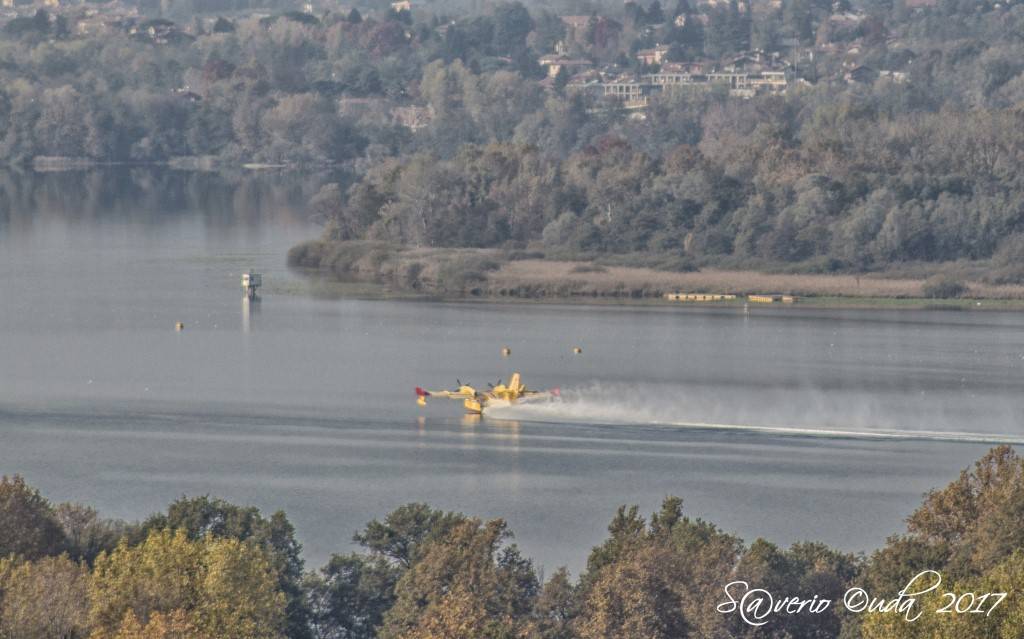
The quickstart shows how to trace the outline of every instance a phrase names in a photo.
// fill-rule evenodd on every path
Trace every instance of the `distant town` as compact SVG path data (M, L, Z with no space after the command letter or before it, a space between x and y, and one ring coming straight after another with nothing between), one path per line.
M629 117L642 119L653 95L677 91L719 91L736 98L785 93L790 87L809 86L820 82L870 85L880 79L901 84L910 81L905 67L916 56L896 38L887 35L881 21L865 11L852 9L846 0L837 0L810 40L783 28L760 46L737 51L735 44L703 46L709 39L730 37L708 34L719 23L751 23L784 13L783 0L702 0L693 5L684 0L670 13L656 1L646 9L628 0L615 18L597 13L557 16L562 32L546 46L530 47L531 59L543 72L536 82L547 91L563 90L603 99L607 108L616 105L631 112ZM138 41L160 46L187 43L202 35L233 32L241 21L255 21L266 26L281 18L308 25L328 24L332 17L375 17L404 25L402 36L409 41L422 37L416 21L425 16L435 37L444 40L455 21L438 14L433 4L404 0L374 7L356 7L321 1L224 11L219 14L197 13L186 22L162 18L164 4L117 0L102 2L55 0L2 0L0 23L10 34L24 30L31 21L47 20L63 38L88 38L127 35ZM395 122L412 130L423 128L434 115L430 105L401 100L389 107ZM882 68L864 61L868 48L880 45L895 52L902 69ZM338 97L340 111L378 109L381 99ZM907 0L904 7L909 11L933 8L939 0ZM523 61L496 55L491 69L514 68ZM202 93L186 84L176 89L185 100L202 100ZM700 44L701 54L694 55L694 42ZM707 55L720 47L722 55ZM731 34L741 42L749 39Z

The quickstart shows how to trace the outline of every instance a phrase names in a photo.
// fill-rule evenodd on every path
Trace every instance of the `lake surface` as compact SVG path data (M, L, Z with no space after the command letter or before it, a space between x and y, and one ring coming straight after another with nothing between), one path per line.
M755 308L748 316L736 309L417 302L319 298L284 265L287 248L318 233L301 204L332 176L219 175L137 171L0 176L0 473L21 473L54 501L86 501L108 516L139 520L182 495L208 494L289 514L303 543L309 568L351 548L350 536L366 522L410 501L509 521L522 548L548 571L564 563L577 573L619 504L637 504L650 513L667 494L681 495L687 510L751 541L758 536L783 544L813 538L852 551L871 551L897 530L927 490L945 485L996 442L1024 442L1024 315L1007 312L876 311ZM448 387L458 378L483 386L515 371L533 388L561 387L563 402L507 409L482 420L464 418L457 403L438 401L417 408L412 387ZM261 302L242 302L239 275L249 267L265 274Z

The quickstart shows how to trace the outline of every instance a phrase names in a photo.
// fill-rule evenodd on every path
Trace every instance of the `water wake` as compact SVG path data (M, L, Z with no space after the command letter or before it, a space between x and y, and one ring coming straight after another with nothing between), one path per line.
M1024 444L1024 435L999 432L973 432L957 430L927 414L915 421L938 425L942 428L907 428L891 424L898 416L875 420L871 416L879 413L878 406L860 406L858 411L849 407L825 406L817 401L804 403L805 410L798 413L781 408L767 408L765 401L728 401L723 404L708 400L705 392L698 402L679 389L663 390L593 385L582 389L563 390L560 398L524 403L506 407L494 407L488 411L488 416L497 419L535 422L610 425L639 425L726 431L740 431L804 437L862 439L920 440L984 444ZM847 398L847 405L857 398Z

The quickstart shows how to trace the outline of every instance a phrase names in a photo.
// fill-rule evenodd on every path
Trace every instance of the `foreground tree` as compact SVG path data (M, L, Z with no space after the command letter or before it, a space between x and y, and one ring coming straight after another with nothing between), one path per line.
M680 595L673 586L674 576L670 572L680 569L678 558L664 548L649 546L612 563L601 570L590 586L583 607L585 611L577 626L580 639L602 639L608 637L624 639L684 639L691 636L691 629L684 613Z
M1024 461L1007 445L992 449L969 469L963 471L958 479L942 489L929 492L923 503L908 519L908 533L890 539L886 546L873 554L862 578L882 596L893 597L911 578L925 570L938 571L943 577L942 587L920 601L921 619L908 625L898 616L877 614L851 620L862 623L861 633L867 639L952 639L956 637L991 637L999 639L1017 637L1024 622L1024 608L1018 595L1024 583ZM956 612L955 606L946 615L934 612L950 601L940 595L945 592L979 594L1002 592L1009 593L1006 599L990 611L987 605L983 606L984 614ZM960 608L973 609L963 601ZM990 596L986 603L995 603Z
M176 620L196 626L197 637L232 639L281 639L284 635L286 597L279 589L278 577L271 558L263 547L251 542L208 537L198 541L189 540L183 531L153 531L140 545L130 546L124 541L110 554L101 554L96 560L90 591L92 602L90 614L94 639L114 638L138 625L145 631L156 619L161 624Z
M112 551L123 536L136 534L133 527L122 521L101 518L95 508L75 503L62 503L55 508L54 514L64 533L67 553L74 559L83 560L91 564L100 553Z
M22 477L16 475L12 477L3 476L0 480L0 558L15 555L31 561L42 556L58 554L64 547L64 534L57 520L52 506L37 490L27 485Z
M515 546L504 545L511 535L502 519L483 523L475 519L468 519L455 527L448 536L430 543L422 549L422 555L401 578L396 587L396 602L386 615L379 636L383 639L446 637L454 639L496 639L516 636L525 632L539 585L531 563L522 557Z
M581 580L583 603L575 624L583 637L615 636L716 636L724 631L725 618L714 611L722 584L738 561L743 548L740 540L699 519L693 520L682 515L682 499L669 496L648 524L635 507L621 507L609 526L610 535L607 541L593 550L588 561L588 570Z
M1024 478L1024 461L1008 446L1000 446L990 451L975 464L973 471L963 471L958 479L944 489L931 491L920 508L908 518L908 531L911 536L927 543L945 546L950 551L949 567L961 574L977 574L999 563L1017 549L1024 548Z
M412 503L400 507L387 515L383 521L373 520L366 525L363 531L354 535L354 540L372 552L385 558L404 568L410 567L419 557L420 551L429 543L441 540L451 533L453 529L467 520L464 514L431 509L426 503Z
M529 635L533 639L573 639L576 635L573 628L573 621L579 614L579 599L576 586L571 582L567 569L561 566L544 585L535 603L533 619Z
M395 584L402 570L381 557L371 557L355 554L333 556L325 567L316 574L309 575L304 583L313 635L316 639L371 639L376 636L376 628L381 625L385 613L393 605Z
M432 544L448 538L455 527L468 520L463 514L432 509L425 504L411 503L398 508L380 520L373 520L354 536L354 541L368 550L369 554L334 555L325 566L315 573L308 574L303 583L312 634L318 639L369 639L377 636L377 630L383 623L385 614L396 602L396 586L400 579L423 555Z
M192 616L181 610L177 610L169 614L155 612L144 626L136 617L133 612L128 611L114 639L204 639L208 636L202 632Z
M142 524L143 533L155 530L171 529L183 531L190 540L201 540L207 537L250 541L266 550L278 577L280 588L287 598L287 621L286 634L291 639L303 639L308 636L308 612L305 606L301 583L304 563L301 557L301 546L295 538L294 528L281 510L267 518L263 517L258 508L237 506L221 499L203 496L194 498L182 498L171 504L166 515L160 514L151 517Z
M89 568L64 556L41 558L33 562L0 561L0 637L7 639L83 639L88 636L89 590Z

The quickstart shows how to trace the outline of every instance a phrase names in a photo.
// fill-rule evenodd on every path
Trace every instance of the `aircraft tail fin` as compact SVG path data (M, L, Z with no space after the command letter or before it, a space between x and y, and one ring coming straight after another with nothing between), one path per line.
M511 377L508 384L508 388L514 392L520 392L525 389L521 383L521 378L520 374L516 371Z

